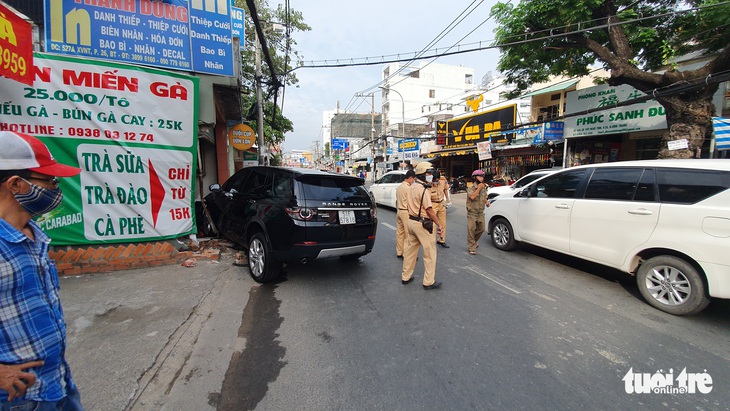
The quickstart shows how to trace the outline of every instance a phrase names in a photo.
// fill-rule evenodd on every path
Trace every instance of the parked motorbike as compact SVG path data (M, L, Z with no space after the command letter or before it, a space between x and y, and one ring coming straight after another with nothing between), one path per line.
M455 177L452 181L450 187L450 192L451 194L455 194L459 192L460 191L466 191L467 189L467 185L464 176L461 176L457 178Z

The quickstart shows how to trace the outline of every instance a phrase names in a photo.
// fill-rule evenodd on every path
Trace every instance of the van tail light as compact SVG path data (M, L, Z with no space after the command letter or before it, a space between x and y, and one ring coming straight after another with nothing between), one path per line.
M315 215L315 211L309 208L303 207L289 207L285 209L289 216L297 220L306 221L310 220Z

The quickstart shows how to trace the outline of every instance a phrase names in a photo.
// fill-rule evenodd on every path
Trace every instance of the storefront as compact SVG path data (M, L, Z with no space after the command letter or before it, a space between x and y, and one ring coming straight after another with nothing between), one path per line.
M667 130L665 109L655 99L616 108L617 104L646 95L628 85L614 86L602 85L567 93L565 128L564 166L569 167L577 165L607 162L649 159L656 159L661 148L663 135ZM701 157L706 158L712 156L712 141L706 139L701 150ZM602 107L615 107L580 115L570 115ZM718 101L723 94L718 93Z

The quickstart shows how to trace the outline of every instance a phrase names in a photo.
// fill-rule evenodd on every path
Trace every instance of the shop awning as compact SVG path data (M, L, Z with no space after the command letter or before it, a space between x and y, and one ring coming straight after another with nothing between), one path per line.
M578 80L572 80L570 81L558 83L548 87L533 91L524 95L520 96L520 98L532 97L532 96L550 93L565 90L577 84Z

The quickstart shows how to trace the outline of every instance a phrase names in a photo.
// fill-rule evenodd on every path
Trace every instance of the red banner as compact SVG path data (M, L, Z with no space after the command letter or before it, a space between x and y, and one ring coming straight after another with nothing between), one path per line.
M33 57L32 28L31 24L18 16L4 5L0 4L0 75L29 85L33 85Z

